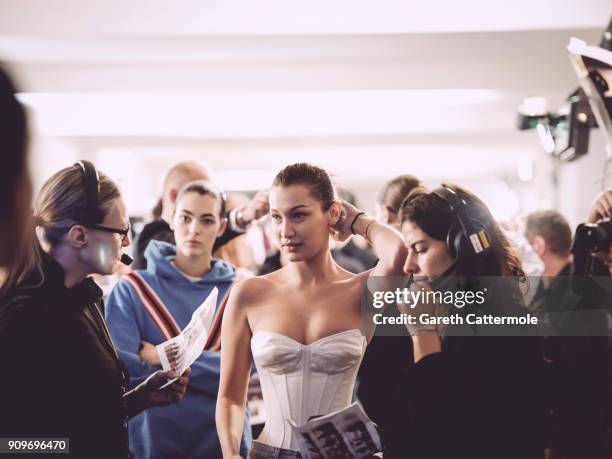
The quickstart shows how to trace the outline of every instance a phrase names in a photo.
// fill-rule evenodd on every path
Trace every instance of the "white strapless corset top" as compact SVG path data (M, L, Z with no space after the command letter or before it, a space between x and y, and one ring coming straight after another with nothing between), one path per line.
M258 370L263 394L266 419L265 426L257 441L275 447L299 450L299 446L291 431L289 420L300 426L313 416L324 415L346 407L351 403L356 375L366 347L366 339L357 328L323 337L307 346L284 335L266 331L256 332L251 339L251 348L253 357Z

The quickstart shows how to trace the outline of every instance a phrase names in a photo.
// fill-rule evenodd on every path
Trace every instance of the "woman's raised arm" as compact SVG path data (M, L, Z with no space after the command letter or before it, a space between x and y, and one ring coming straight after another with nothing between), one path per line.
M379 257L379 261L370 274L376 276L403 276L403 267L407 256L407 252L402 235L399 231L387 225L378 222L350 204L342 201L342 207L344 218L341 219L335 229L334 238L338 240L343 240L347 238L352 234L356 234L365 238L371 245L375 254Z

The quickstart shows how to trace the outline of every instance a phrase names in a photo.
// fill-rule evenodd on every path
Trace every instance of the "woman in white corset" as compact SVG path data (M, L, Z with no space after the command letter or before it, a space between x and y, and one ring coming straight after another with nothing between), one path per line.
M263 432L253 445L249 458L301 458L300 448L291 430L290 421L300 425L312 417L326 414L349 406L359 365L369 338L362 326L361 307L362 288L368 276L403 275L402 269L406 256L406 250L400 232L368 217L353 206L336 200L333 186L328 174L318 167L302 163L289 166L278 173L270 190L270 211L277 239L290 262L277 271L264 276L247 279L236 285L230 295L224 317L222 330L221 375L216 414L217 428L224 458L238 458L249 375L253 359L259 371L267 419ZM342 269L332 259L329 247L330 234L339 241L350 237L351 233L366 237L380 260L375 268L365 273L356 275Z

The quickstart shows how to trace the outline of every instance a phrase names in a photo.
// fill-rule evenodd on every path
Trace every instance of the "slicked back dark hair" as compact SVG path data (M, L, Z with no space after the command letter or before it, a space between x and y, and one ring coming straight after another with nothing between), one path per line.
M284 168L277 174L273 182L272 186L281 186L286 187L294 185L303 185L308 187L310 196L320 202L323 210L328 210L336 199L336 194L334 186L328 173L322 168L306 163L295 163Z
M209 196L220 202L220 219L225 218L226 208L226 200L225 193L217 187L212 182L205 180L195 180L184 185L177 195L177 202L186 194L191 193L195 193L201 196Z

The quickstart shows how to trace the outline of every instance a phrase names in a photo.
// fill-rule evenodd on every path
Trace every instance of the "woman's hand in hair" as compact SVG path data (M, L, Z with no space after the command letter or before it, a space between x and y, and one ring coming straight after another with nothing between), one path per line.
M359 209L345 201L340 201L333 204L332 213L338 212L339 216L337 221L334 225L330 227L330 233L336 241L343 241L349 238L353 234L353 228L351 227L356 218L365 218L365 214L359 211Z
M157 366L161 366L161 361L155 345L145 341L142 341L142 346L139 352L140 359L144 362L150 365Z

